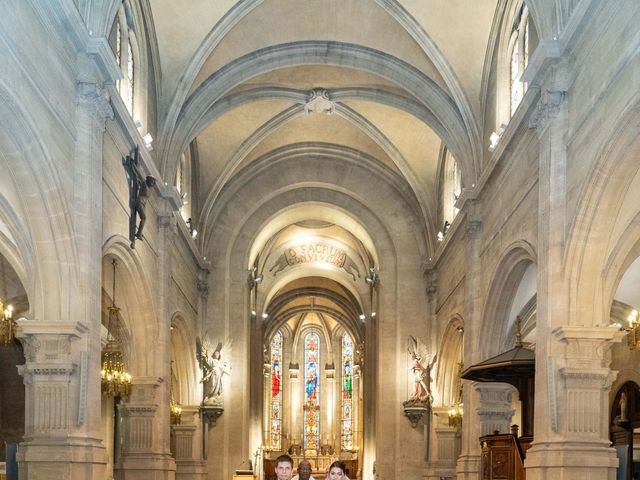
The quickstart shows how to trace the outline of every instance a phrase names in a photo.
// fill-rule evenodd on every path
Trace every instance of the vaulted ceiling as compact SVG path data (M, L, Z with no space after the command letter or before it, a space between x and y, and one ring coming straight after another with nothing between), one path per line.
M358 152L364 160L381 165L399 177L413 193L426 224L436 218L438 164L444 142L463 168L463 182L470 184L478 177L483 73L497 0L474 2L466 0L220 0L151 0L161 66L159 156L164 175L170 179L180 153L195 139L198 144L200 205L214 201L236 172L273 151L297 145L329 145ZM324 89L330 104L308 105L312 89ZM312 113L329 108L331 113Z

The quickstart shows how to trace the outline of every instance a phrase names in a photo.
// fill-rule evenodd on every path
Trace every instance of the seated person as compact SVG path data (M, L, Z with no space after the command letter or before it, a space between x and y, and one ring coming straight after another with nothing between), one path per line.
M310 462L306 460L302 460L299 464L297 469L298 475L294 476L292 480L316 480L311 476L312 468Z
M275 466L275 473L278 480L291 480L293 469L293 459L289 455L285 454L280 456L276 459Z
M326 480L349 480L346 474L346 466L344 462L340 461L336 461L332 463L326 476Z

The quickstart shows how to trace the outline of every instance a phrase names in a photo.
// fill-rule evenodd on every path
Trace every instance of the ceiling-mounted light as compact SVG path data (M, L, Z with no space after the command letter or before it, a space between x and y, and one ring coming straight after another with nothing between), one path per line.
M364 320L366 319L366 315L364 314L360 314L359 316L360 320Z

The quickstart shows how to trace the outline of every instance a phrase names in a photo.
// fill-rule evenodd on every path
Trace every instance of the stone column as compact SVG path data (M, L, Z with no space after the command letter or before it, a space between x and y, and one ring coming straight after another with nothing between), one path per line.
M170 419L167 411L166 418L159 418L165 414L165 410L159 408L160 404L164 399L164 391L161 387L162 379L153 377L135 377L132 381L132 393L128 400L122 404L121 410L123 427L122 449L120 461L116 468L119 478L123 480L175 480L175 464L173 458L164 450L163 446L169 439L164 437L164 426Z
M615 480L618 461L615 451L610 445L608 436L609 420L609 391L617 373L610 370L610 349L614 342L622 339L617 331L607 327L577 327L565 326L553 329L551 343L561 353L554 360L550 360L547 372L548 377L548 391L544 394L550 401L548 408L550 430L534 435L534 443L528 452L525 464L528 479L539 480L551 478L562 478L568 480L591 478Z
M202 429L198 406L184 406L182 413L182 422L178 425L172 425L173 450L176 466L176 480L205 480L207 475L206 464L202 457Z
M613 480L616 475L617 457L608 440L609 403L607 394L615 374L609 370L610 360L609 350L618 332L608 327L583 326L585 321L574 308L570 308L571 280L566 269L568 219L567 210L567 155L565 142L568 134L568 90L571 83L568 62L561 59L549 65L541 82L539 101L531 117L530 128L535 128L539 139L538 276L536 343L536 364L534 442L528 451L525 466L528 480L559 478L566 480L590 478ZM592 318L592 324L608 325L608 318Z
M19 373L24 377L25 389L25 435L18 452L19 474L21 480L35 478L78 479L100 479L104 477L106 454L99 438L91 437L83 432L88 412L86 394L88 369L87 353L84 349L88 328L81 323L69 322L51 322L23 320L18 322L20 327L20 339L24 346L25 364L18 367ZM69 438L77 435L72 444Z
M456 465L460 449L461 432L459 428L449 426L448 413L448 407L434 407L432 420L434 437L432 443L431 458L425 472L424 479L447 480L456 478Z
M497 432L504 434L510 433L510 428L512 419L515 412L512 401L512 395L515 390L511 385L500 383L475 383L474 388L479 393L480 399L476 412L479 419L480 431L480 436L488 435Z
M106 120L113 117L108 94L101 86L95 75L95 64L85 55L78 55L78 78L76 88L76 107L74 123L75 142L70 174L73 188L69 193L69 209L58 213L72 222L74 234L68 245L73 249L76 263L66 267L65 287L74 291L65 298L46 298L46 288L40 292L45 298L45 304L52 306L51 317L47 321L33 320L18 322L22 329L20 336L27 354L26 364L19 369L26 385L26 434L18 454L21 478L104 479L106 453L101 441L101 409L86 407L100 403L100 364L102 224L102 147ZM51 264L56 264L55 246L42 245L43 250L49 248ZM56 308L57 305L68 305L67 318L55 318L66 308ZM43 272L52 267L41 265Z
M481 316L483 301L483 293L481 289L481 263L480 259L482 224L478 214L479 206L476 200L470 200L466 207L468 220L465 229L466 238L468 242L466 256L470 269L466 277L467 296L466 301L464 347L465 356L464 365L472 365L485 359L480 357L481 347L478 343L482 321ZM461 444L461 453L457 463L456 471L458 480L477 480L480 470L480 447L478 441L480 434L480 428L476 411L480 405L480 397L472 382L463 381L463 398L465 413L463 421Z

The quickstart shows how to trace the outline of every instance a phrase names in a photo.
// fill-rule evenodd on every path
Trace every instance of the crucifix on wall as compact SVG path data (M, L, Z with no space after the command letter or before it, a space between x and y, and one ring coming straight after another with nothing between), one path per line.
M143 240L143 230L146 220L146 205L152 189L156 184L156 178L150 175L144 176L141 171L139 160L139 147L137 146L133 149L133 154L127 155L123 160L123 164L128 174L130 215L129 226L129 232L130 248L135 249L135 239ZM138 225L137 222L137 217L141 218Z

